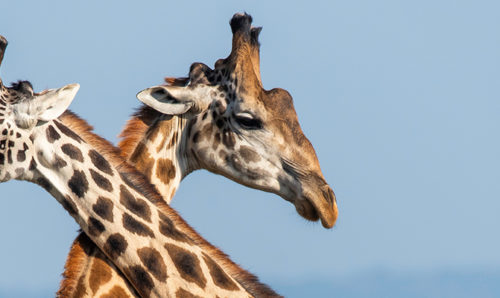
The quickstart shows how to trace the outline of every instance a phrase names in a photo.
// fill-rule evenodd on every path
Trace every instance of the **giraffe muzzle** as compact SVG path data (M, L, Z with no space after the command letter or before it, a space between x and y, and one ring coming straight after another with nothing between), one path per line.
M318 188L320 189L315 192L308 192L300 199L295 201L295 206L298 213L303 217L309 220L314 221L321 220L323 227L328 229L334 226L338 216L338 212L335 194L331 188L326 184Z

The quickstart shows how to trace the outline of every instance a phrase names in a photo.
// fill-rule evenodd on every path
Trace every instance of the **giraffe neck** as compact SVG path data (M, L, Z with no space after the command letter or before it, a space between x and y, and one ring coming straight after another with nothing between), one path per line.
M170 203L175 194L182 179L195 170L199 169L197 162L189 157L189 153L186 147L187 130L189 130L188 121L185 117L163 115L155 112L156 118L153 119L153 124L148 128L146 133L141 135L143 138L139 140L133 140L124 139L119 145L122 150L122 154L139 172L143 173L156 188L166 202ZM130 138L128 129L133 126L136 129L138 118L129 123L122 134L123 137ZM133 150L128 152L127 147L135 141L136 143Z
M158 189L167 203L171 200L181 180L192 171L198 169L198 163L193 161L189 156L185 138L190 133L186 118L164 116L144 106L128 122L121 135L122 139L119 144L122 156L149 178ZM57 297L73 297L80 293L87 293L93 295L120 290L121 296L127 296L136 297L135 291L131 289L130 284L114 266L91 241L83 241L87 237L82 233L73 244L65 268L64 277ZM230 273L238 277L245 287L255 296L278 296L265 286L255 286L255 282L246 282L250 280L257 281L255 277L241 270L235 270ZM157 169L163 169L163 173Z
M36 129L33 135L35 148L40 148L32 162L32 176L26 178L43 186L56 198L75 219L82 229L128 279L141 296L162 297L174 295L180 291L186 291L196 295L245 296L249 295L238 281L222 268L232 261L221 256L219 251L194 232L161 198L144 178L117 156L111 156L117 151L110 146L103 148L86 142L85 132L76 133L57 120L48 123L49 129L44 130ZM224 277L221 284L221 273Z

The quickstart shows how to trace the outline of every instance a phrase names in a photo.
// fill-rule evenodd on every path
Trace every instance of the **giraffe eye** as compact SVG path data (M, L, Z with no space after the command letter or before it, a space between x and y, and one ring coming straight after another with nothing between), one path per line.
M235 120L242 128L247 129L261 129L262 127L262 121L258 119L251 114L246 112L242 112L244 113L239 113L234 116Z

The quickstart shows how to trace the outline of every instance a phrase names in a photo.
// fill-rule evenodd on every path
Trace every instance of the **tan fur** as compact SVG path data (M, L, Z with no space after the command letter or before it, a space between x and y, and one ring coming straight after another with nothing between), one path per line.
M124 298L129 297L125 291L121 288L117 286L114 286L109 292L101 296L101 298Z
M107 283L112 278L112 274L111 269L107 264L105 258L92 258L94 259L90 273L89 284L93 294L96 295L97 291L101 285Z
M87 266L90 266L89 262L92 260L93 253L97 247L91 241L86 234L80 233L73 243L69 252L65 266L65 269L62 275L63 279L61 282L60 288L57 293L57 297L72 297L72 295L78 296L76 291L78 283L83 271L87 269Z

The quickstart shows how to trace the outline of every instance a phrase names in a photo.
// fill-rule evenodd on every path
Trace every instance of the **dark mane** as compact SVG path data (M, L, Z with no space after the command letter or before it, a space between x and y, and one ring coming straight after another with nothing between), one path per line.
M175 224L173 225L187 235L197 245L220 265L248 291L254 296L259 297L280 296L266 285L259 282L258 278L235 264L227 255L204 239L171 208L163 199L159 194L154 186L148 181L146 177L139 172L132 166L128 164L120 154L120 150L103 138L93 133L93 127L70 111L67 111L58 118L62 123L75 132L86 142L92 146L110 162L120 173L120 174L129 185L141 193ZM141 116L145 117L138 120L147 128L148 120L152 120L154 115L160 115L152 112L150 108L142 107L127 125L137 117ZM127 126L123 132L127 131ZM138 135L133 137L137 139Z
M33 89L32 83L26 80L19 80L19 81L12 83L10 89L14 89L14 90L19 92L26 93L29 95L30 90L32 91Z

